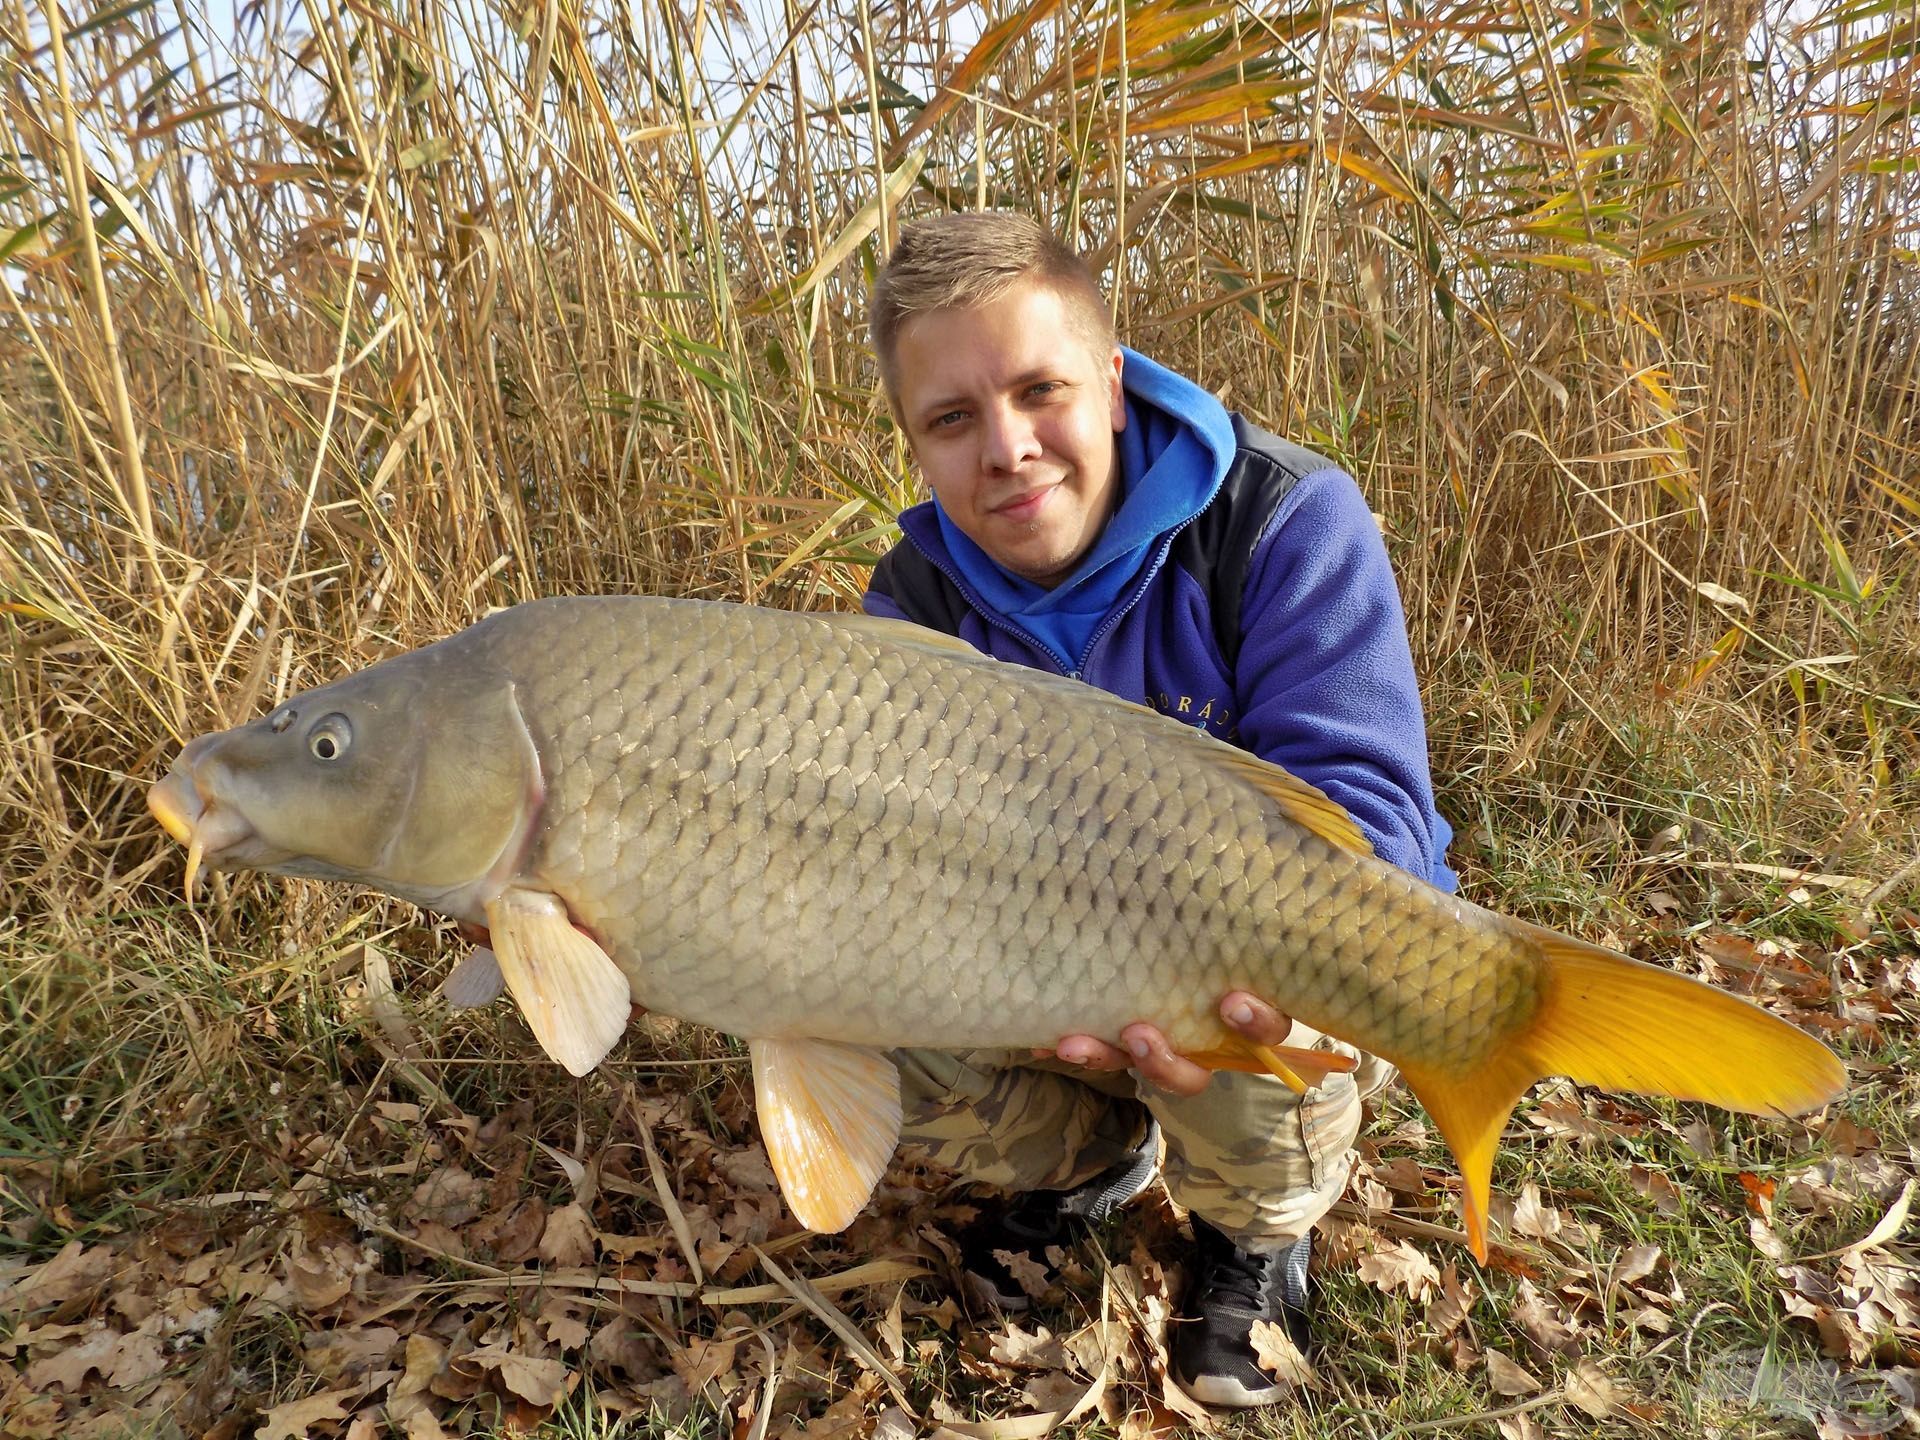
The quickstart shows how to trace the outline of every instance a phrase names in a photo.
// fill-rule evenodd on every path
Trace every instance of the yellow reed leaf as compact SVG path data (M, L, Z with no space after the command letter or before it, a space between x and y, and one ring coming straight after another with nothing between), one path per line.
M1377 163L1348 150L1328 151L1328 158L1334 163L1398 200L1411 202L1415 197L1396 176Z
M1745 633L1740 627L1732 627L1725 632L1704 655L1694 662L1686 679L1679 688L1684 691L1696 685L1738 651L1745 639Z
M984 32L961 63L943 83L933 99L924 107L904 135L890 147L888 158L890 164L904 155L961 101L967 99L1008 48L1058 8L1059 0L1040 0L1036 4L1017 10Z
M883 210L894 206L916 180L926 158L925 146L910 151L902 162L887 174L882 190L862 205L845 228L824 247L813 265L783 289L758 301L751 309L758 313L798 299L814 289L878 227Z

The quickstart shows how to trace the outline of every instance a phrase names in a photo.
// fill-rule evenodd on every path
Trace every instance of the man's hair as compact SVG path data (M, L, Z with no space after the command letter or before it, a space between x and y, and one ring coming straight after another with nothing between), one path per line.
M1101 357L1119 343L1105 301L1090 267L1072 248L1027 216L1002 212L947 213L903 226L893 251L872 285L869 318L870 332L889 402L898 413L897 343L901 328L916 316L939 309L976 307L993 303L1021 281L1036 281L1053 290L1063 301L1072 329Z

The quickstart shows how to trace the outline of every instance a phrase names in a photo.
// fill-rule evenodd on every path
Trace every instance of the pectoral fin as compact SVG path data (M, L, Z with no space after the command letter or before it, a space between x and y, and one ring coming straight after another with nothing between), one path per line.
M443 981L440 990L449 1007L455 1010L477 1008L491 1003L504 989L504 980L497 957L489 947L477 947L456 964Z
M902 1115L897 1068L883 1053L829 1041L802 1039L753 1039L749 1041L761 1131L776 1175L795 1216L811 1230L833 1234L847 1227L866 1204L898 1144Z
M488 923L500 973L541 1046L573 1075L585 1075L605 1057L625 1029L631 1010L631 989L626 977L593 939L574 927L563 904L551 894L509 890L487 906Z
M1329 1075L1351 1073L1358 1063L1353 1057L1334 1052L1295 1047L1259 1045L1234 1032L1225 1031L1218 1045L1208 1050L1182 1052L1184 1057L1209 1069L1275 1075L1298 1094L1322 1084Z

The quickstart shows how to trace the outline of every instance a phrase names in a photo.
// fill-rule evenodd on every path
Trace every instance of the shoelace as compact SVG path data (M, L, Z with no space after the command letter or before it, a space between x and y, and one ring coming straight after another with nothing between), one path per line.
M1249 1253L1223 1241L1219 1246L1209 1245L1205 1257L1209 1266L1202 1285L1203 1292L1210 1300L1235 1302L1257 1312L1266 1309L1265 1291L1269 1266L1276 1257Z

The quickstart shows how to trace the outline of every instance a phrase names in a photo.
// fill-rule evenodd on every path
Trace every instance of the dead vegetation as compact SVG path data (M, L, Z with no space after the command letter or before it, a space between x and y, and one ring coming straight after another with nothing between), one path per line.
M953 8L789 6L776 23L694 6L248 5L237 19L139 0L90 9L0 8L9 150L0 160L0 1001L0 1307L12 1361L0 1426L17 1435L621 1433L898 1436L992 1421L1001 1440L1061 1425L1131 1436L1204 1425L1160 1381L1171 1215L1147 1212L1111 1234L1038 1329L960 1318L940 1275L954 1201L909 1169L851 1237L801 1242L768 1199L732 1056L713 1036L638 1034L603 1077L563 1084L502 1010L450 1019L430 996L455 941L400 907L305 886L239 882L192 916L140 793L182 737L256 713L275 697L535 594L646 589L798 607L849 605L913 483L874 391L862 324L865 279L899 216L972 203L1031 208L1098 256L1128 340L1357 473L1387 529L1429 697L1437 775L1469 894L1756 992L1827 1034L1854 1065L1854 1097L1806 1131L1557 1094L1522 1110L1497 1182L1515 1205L1504 1247L1482 1273L1453 1245L1449 1168L1412 1112L1386 1115L1329 1249L1330 1337L1297 1410L1255 1423L1282 1434L1783 1433L1911 1424L1920 1331L1904 1220L1910 1195L1915 898L1920 173L1911 5L1559 10L1498 0L1298 10L1197 3Z

